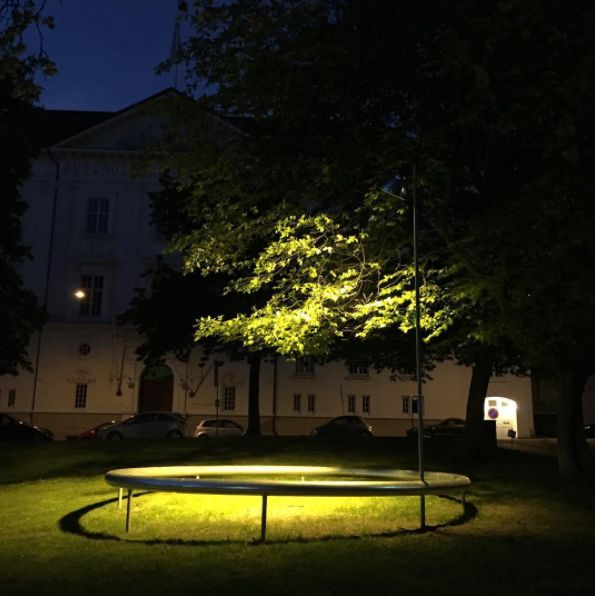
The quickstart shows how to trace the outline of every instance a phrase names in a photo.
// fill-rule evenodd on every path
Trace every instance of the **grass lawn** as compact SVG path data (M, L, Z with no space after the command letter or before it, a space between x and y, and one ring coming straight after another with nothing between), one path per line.
M212 441L205 444L189 440L162 442L67 442L3 445L0 457L0 594L66 594L257 594L267 596L278 594L366 594L543 595L563 594L592 596L595 592L595 494L591 488L572 492L558 485L555 459L505 450L473 466L461 464L456 445L430 444L426 447L427 469L466 473L473 481L464 513L460 503L436 497L427 497L427 518L432 530L416 533L419 498L269 498L267 544L255 544L252 539L259 536L260 498L146 493L133 498L132 532L124 533L124 511L116 508L116 491L103 481L105 471L118 467L187 464L299 464L405 468L416 468L416 448L403 439L379 439L344 445L292 438L262 438L232 442Z

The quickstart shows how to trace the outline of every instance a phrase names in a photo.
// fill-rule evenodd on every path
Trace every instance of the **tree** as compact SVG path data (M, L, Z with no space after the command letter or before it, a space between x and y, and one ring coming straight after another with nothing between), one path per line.
M176 162L191 196L183 212L194 219L192 232L175 236L173 246L185 253L187 270L224 271L234 279L228 289L247 293L267 286L272 300L247 316L201 319L198 336L214 335L256 346L273 344L286 353L325 352L338 340L392 327L408 333L411 327L411 258L404 208L375 190L379 182L407 162L419 164L424 227L420 252L424 256L423 321L427 341L435 338L482 374L472 382L474 396L485 392L487 373L495 366L549 365L560 369L560 467L564 476L586 473L576 400L588 368L589 341L576 341L577 328L591 329L589 310L590 283L577 267L564 268L565 258L593 255L587 230L593 214L589 199L593 122L589 103L594 89L590 73L595 57L591 33L595 12L590 3L535 0L490 4L461 0L455 3L426 2L414 8L407 3L330 0L219 3L197 0L187 16L195 28L181 55L192 83L202 80L218 87L200 102L227 117L251 117L250 134ZM560 282L571 283L573 301L554 283L537 283L549 277L549 254L555 253ZM559 218L562 231L573 234L572 249L558 251L551 233ZM552 306L561 314L554 331L547 324ZM578 222L560 210L560 201L568 201ZM532 287L543 289L546 308L536 302Z
M53 27L52 18L42 16L43 4L27 0L0 2L0 153L2 168L0 179L0 194L2 198L3 216L0 221L0 316L3 322L3 331L0 343L0 374L17 374L19 368L31 368L26 351L31 334L42 326L45 316L34 295L24 287L19 271L19 264L29 256L29 250L21 241L21 218L27 206L20 196L20 188L30 173L30 161L38 148L36 137L36 103L39 97L39 89L34 80L35 73L41 71L50 75L55 69L45 54L41 41L37 54L28 54L22 36L30 27Z
M240 295L230 295L223 292L228 280L223 274L215 273L205 277L195 272L184 275L180 268L166 263L160 258L155 266L145 273L150 279L149 290L141 289L137 291L130 307L120 318L120 323L130 323L136 326L144 341L137 350L138 356L147 362L160 361L167 353L174 353L179 360L187 361L196 344L194 331L196 320L202 317L230 315L249 308L259 300L258 296L248 300ZM223 343L212 338L205 338L200 343L207 357L223 353L232 359L246 359L249 367L249 411L247 434L260 435L259 392L260 368L261 360L265 354L263 350L246 350L241 344L230 342ZM162 191L152 194L152 219L162 234L166 237L188 226L186 220L181 220L176 205L183 202L183 194L176 190L172 178L166 174L162 179Z
M594 370L592 334L595 322L589 304L593 280L585 273L594 261L594 242L588 230L594 223L595 215L592 199L593 118L589 107L595 88L588 74L595 61L595 48L590 31L595 21L593 6L579 2L570 9L562 3L511 2L485 15L481 7L468 11L448 52L437 65L450 85L440 85L440 95L451 109L433 128L436 142L451 131L449 166L443 175L445 194L441 231L456 259L457 273L449 287L451 294L467 296L489 316L483 317L476 334L484 346L511 346L526 365L551 371L559 389L558 426L559 466L564 478L593 475L592 460L582 434L582 393L587 376ZM455 208L460 200L476 204L467 219ZM467 188L467 193L453 192L452 175L458 171L459 189Z

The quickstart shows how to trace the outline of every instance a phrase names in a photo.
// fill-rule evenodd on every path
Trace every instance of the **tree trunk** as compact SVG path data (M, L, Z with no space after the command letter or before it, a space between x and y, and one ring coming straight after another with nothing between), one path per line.
M581 483L585 480L593 480L595 476L595 463L589 447L585 439L583 427L582 394L589 375L589 368L577 366L568 366L564 368L559 368L556 375L559 395L557 422L558 463L560 475L564 480L575 483Z
M470 458L477 456L482 451L482 432L484 413L484 404L491 375L492 375L493 359L489 351L485 350L478 353L472 368L472 374L468 393L466 413L466 421L464 437L464 445L465 455Z
M252 354L248 357L249 371L248 413L248 423L247 434L254 436L260 435L259 395L259 386L260 374L261 356L258 354Z

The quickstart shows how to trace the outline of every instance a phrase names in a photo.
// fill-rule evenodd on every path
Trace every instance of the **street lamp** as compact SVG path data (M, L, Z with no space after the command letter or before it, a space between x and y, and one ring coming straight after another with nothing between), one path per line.
M419 478L421 482L425 483L424 457L424 447L423 443L424 435L423 404L422 381L421 375L422 369L422 358L420 312L420 281L417 239L418 233L418 208L416 196L416 168L413 164L411 185L413 220L413 247L414 269L415 309L415 343L416 365L418 431L418 460ZM381 187L382 192L399 199L403 199L407 190L406 178L396 175ZM425 495L420 495L420 527L425 528Z

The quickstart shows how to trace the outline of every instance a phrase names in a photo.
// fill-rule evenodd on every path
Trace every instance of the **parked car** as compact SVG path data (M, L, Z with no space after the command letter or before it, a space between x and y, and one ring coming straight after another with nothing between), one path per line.
M584 436L587 438L595 438L595 422L587 423L584 427Z
M116 424L116 420L109 421L103 422L97 425L90 429L84 431L80 433L74 438L81 439L95 439L100 431L108 426Z
M428 426L428 430L431 438L462 438L465 427L465 420L460 418L448 418L435 425Z
M99 430L97 434L97 438L102 439L114 440L129 439L162 438L175 439L187 436L186 422L186 418L179 414L171 412L143 412L120 422L113 423Z
M424 427L424 437L429 438L442 438L455 439L462 438L463 436L465 425L465 420L460 418L448 418L434 425L429 425ZM411 438L417 437L418 431L418 427L413 427L406 432L407 436Z
M364 437L369 437L373 436L373 428L361 418L357 416L340 416L314 429L311 433L312 436L321 437L353 438Z
M201 421L196 427L193 437L202 439L211 438L219 438L243 436L245 432L242 426L232 420L226 419L207 419Z
M53 440L53 434L50 430L27 424L16 418L7 414L0 414L0 440Z

